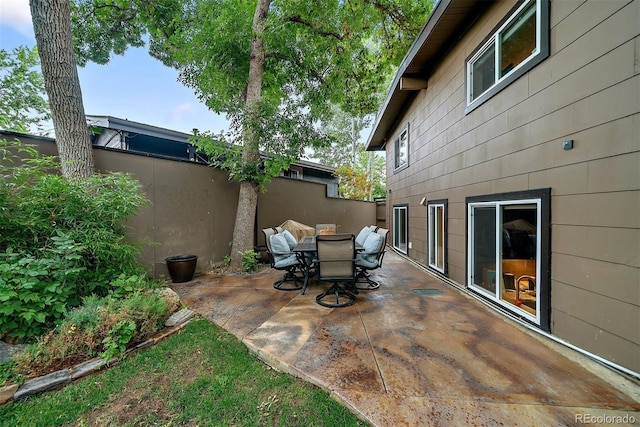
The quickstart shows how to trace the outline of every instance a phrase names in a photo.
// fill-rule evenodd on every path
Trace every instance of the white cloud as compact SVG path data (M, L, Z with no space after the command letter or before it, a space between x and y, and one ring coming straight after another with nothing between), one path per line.
M29 4L29 0L0 0L0 24L12 28L26 36L33 38L34 36Z
M171 121L174 122L180 121L188 114L194 112L195 108L194 104L190 102L186 102L176 106L171 109L170 113Z

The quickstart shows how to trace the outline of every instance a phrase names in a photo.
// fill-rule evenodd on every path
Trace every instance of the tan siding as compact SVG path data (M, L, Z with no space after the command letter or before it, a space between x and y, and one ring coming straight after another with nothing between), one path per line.
M556 39L558 32L562 27L552 30L551 39L552 56L530 72L531 93L535 93L545 88L578 69L597 59L612 48L619 46L638 36L638 29L636 24L634 27L634 20L639 18L638 4L629 4L585 34L585 36L577 39L569 40L570 44L565 43L561 49ZM596 2L616 5L616 1L610 2Z
M602 193L591 193L560 196L553 197L553 205L552 224L568 224L599 227L603 226L636 229L640 227L640 191L629 191Z
M554 253L558 256L571 254L577 257L623 265L636 268L640 267L640 229L617 228L611 227L594 227L570 225L555 225L553 229L552 242ZM630 276L621 281L629 288L619 296L630 301L640 301L640 278L636 269L635 271L636 277ZM560 258L559 270L554 269L555 276L560 280L558 274L562 271L561 266L564 262L571 266L571 260ZM596 284L600 283L599 279L594 280ZM634 269L630 269L629 274L633 273ZM612 278L608 277L604 281Z
M579 7L584 4L588 0L552 0L552 8L553 12L550 17L551 22L550 23L551 27L554 28L568 16L572 14Z
M596 0L583 3L557 25L552 26L552 54L556 53L577 39L584 39L589 40L588 33L591 29L600 25L603 23L607 24L611 16L614 15L623 20L622 22L616 21L618 25L610 29L617 31L623 29L632 29L637 22L638 14L638 4L628 0ZM601 34L604 44L593 46L594 52L602 52L612 45L615 39L611 38L613 33ZM551 16L554 16L555 9L553 7ZM635 23L629 20L636 19Z
M554 308L600 328L611 334L636 344L640 344L640 329L638 325L640 321L637 305L595 292L591 292L581 288L554 282L553 293L555 303ZM576 269L576 274L581 276L584 272Z
M572 316L559 310L553 311L553 330L556 335L576 346L584 349L603 358L611 361L621 366L628 367L636 366L640 365L640 354L637 344L610 333L581 319Z

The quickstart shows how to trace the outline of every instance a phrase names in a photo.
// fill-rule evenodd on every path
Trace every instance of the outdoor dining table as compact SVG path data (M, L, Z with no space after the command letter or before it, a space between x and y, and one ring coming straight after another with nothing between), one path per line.
M301 293L304 295L307 287L309 277L311 274L313 263L317 249L315 236L304 236L294 248L293 251L302 263L304 271L304 281ZM358 252L363 250L363 248L360 244L356 243L356 251ZM311 257L305 256L309 254L313 255Z

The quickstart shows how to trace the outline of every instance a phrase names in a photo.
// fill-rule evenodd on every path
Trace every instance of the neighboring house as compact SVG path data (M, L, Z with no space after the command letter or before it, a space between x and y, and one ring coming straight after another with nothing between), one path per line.
M441 0L402 62L367 143L368 150L386 150L389 225L392 231L389 241L394 248L503 313L552 338L568 344L638 378L640 364L640 0L561 0L491 1Z
M197 155L195 147L188 142L189 134L109 116L98 116L86 115L87 122L92 132L92 145L108 148L135 152L141 154L149 154L207 163L206 156Z
M87 115L87 122L93 130L93 145L113 149L129 151L145 155L154 155L177 159L189 160L201 163L210 163L207 155L188 142L189 134L109 116L97 116ZM327 197L338 197L338 183L334 173L335 169L330 167L307 161L301 160L291 165L289 170L283 172L281 176L313 182L327 184Z

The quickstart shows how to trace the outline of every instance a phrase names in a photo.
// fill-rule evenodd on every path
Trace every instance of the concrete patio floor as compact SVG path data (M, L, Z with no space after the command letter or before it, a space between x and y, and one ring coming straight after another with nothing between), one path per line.
M326 389L361 418L377 426L562 426L588 424L640 424L640 385L502 316L483 304L388 250L382 268L371 274L383 285L376 291L361 291L354 306L331 309L315 304L315 296L330 285L312 282L304 296L297 291L277 291L271 284L284 273L267 268L253 275L201 276L190 282L171 285L188 307L235 335L270 366L301 378ZM431 289L426 296L415 289Z

